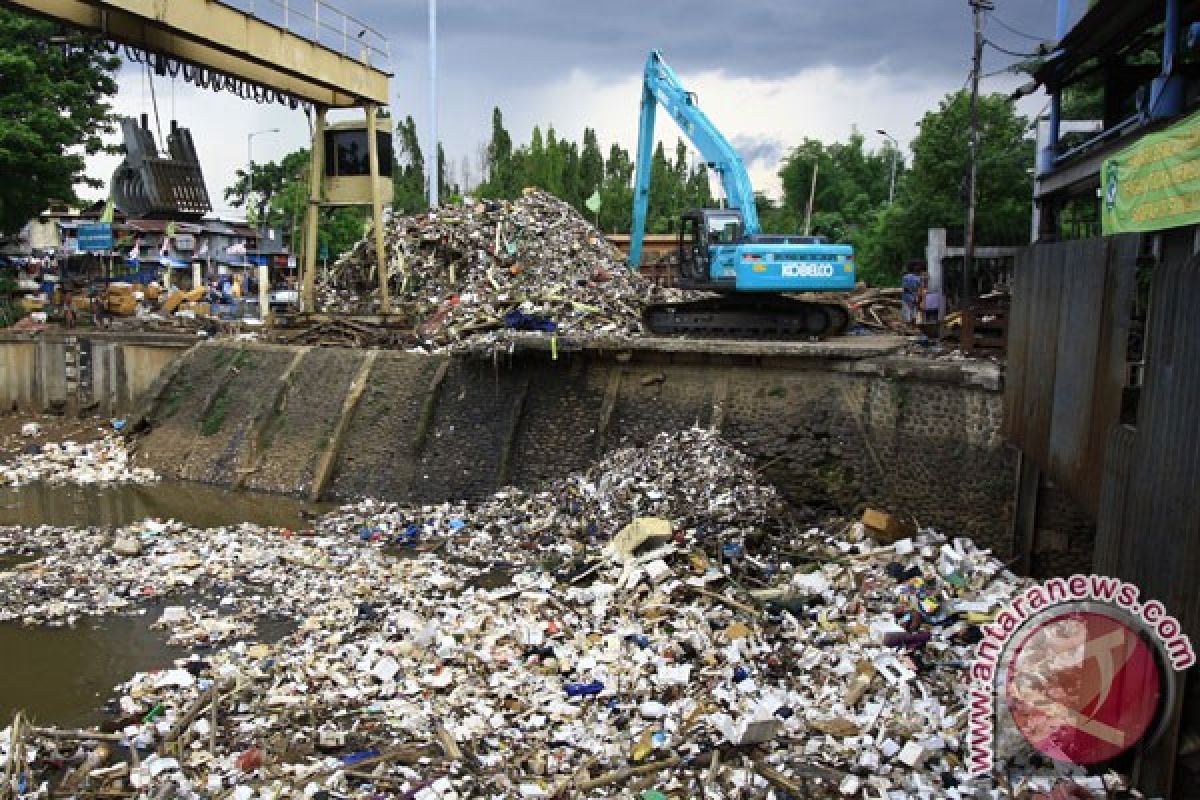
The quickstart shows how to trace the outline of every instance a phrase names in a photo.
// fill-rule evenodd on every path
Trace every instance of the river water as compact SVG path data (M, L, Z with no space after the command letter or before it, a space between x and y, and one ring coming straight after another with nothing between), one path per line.
M37 724L77 727L98 723L102 716L100 709L114 687L136 672L163 668L189 653L186 649L167 646L167 632L149 628L160 615L161 606L149 606L144 614L83 619L73 628L26 627L16 623L0 624L0 728L5 727L15 711L23 708ZM162 483L145 486L129 485L102 489L31 484L15 490L0 490L0 526L122 526L150 517L179 520L195 527L214 527L248 522L281 527L306 527L304 515L329 509L286 497L233 491L196 484ZM270 619L259 625L259 638L270 641L284 634L289 626ZM11 565L0 557L0 570Z

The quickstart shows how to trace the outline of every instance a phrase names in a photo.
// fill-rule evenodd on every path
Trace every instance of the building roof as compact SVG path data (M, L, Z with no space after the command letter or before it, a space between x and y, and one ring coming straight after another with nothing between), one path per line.
M1098 0L1063 38L1056 53L1034 72L1035 80L1051 91L1071 83L1079 76L1080 68L1093 58L1110 57L1128 45L1135 36L1157 21L1161 21L1165 13L1165 0Z

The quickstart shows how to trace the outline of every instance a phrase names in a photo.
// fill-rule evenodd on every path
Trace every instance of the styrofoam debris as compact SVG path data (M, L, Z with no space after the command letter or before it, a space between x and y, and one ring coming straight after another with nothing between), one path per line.
M922 531L908 554L839 538L844 522L798 523L745 457L706 430L659 436L646 447L616 450L585 471L562 477L536 493L509 488L484 501L412 507L364 499L331 512L300 533L247 524L198 531L178 522L149 520L117 529L0 529L0 553L34 552L36 560L0 580L0 620L49 625L148 608L177 644L196 648L167 669L136 674L116 689L113 726L147 754L167 755L167 735L193 709L192 735L214 734L217 751L198 741L156 778L142 761L129 784L151 796L169 780L241 798L373 797L384 791L416 797L547 796L594 758L588 777L677 755L681 766L658 775L663 793L716 748L752 745L785 776L804 758L831 772L826 792L867 797L953 796L967 776L958 758L966 728L963 669L971 650L965 622L947 619L966 603L996 604L1023 587L1000 563L968 542L953 541L954 583L941 579L946 536ZM767 795L769 785L748 763L724 755L705 793L713 798ZM635 543L616 559L604 548L635 520L660 519L658 541ZM906 647L884 643L918 628L928 633L921 670ZM255 628L267 612L292 626L276 641L260 641ZM224 699L214 732L201 703L216 681ZM401 748L420 748L423 755L357 767L356 763ZM120 536L139 542L138 558L114 558L109 543ZM253 745L270 769L239 769ZM617 797L629 783L596 790ZM755 596L740 589L745 584L766 587Z

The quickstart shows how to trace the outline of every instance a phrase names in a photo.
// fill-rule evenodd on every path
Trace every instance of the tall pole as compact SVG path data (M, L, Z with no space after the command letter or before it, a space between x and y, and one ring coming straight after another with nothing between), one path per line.
M316 266L318 243L318 230L325 155L324 149L326 110L323 106L314 106L312 140L310 163L309 198L305 214L301 307L304 312L312 313L316 311L315 293Z
M890 175L888 204L891 205L894 200L895 181L896 175L898 148L898 141L886 131L882 129L877 129L877 133L881 134L887 138L891 145L891 158Z
M970 100L970 129L968 163L967 209L964 247L963 280L961 307L964 311L969 308L973 300L973 264L975 244L975 233L978 153L979 147L978 97L982 58L983 39L982 30L982 15L985 10L993 10L992 0L967 0L974 13L974 44L971 79L972 86Z
M438 126L437 79L437 0L429 0L429 27L430 117L431 161L433 165L429 180L428 198L431 210L439 206L439 189L440 175Z
M810 187L810 194L806 213L804 229L804 235L809 236L811 228L811 221L815 196L815 189L819 167L819 161L814 161L814 167Z
M247 138L247 167L246 178L247 182L246 197L246 209L248 214L251 202L250 196L253 189L252 178L253 161L252 152L252 143L255 136L268 133L279 133L281 129L275 128L249 132ZM262 221L260 220L258 225L262 226Z
M366 105L366 124L368 139L368 149L371 189L373 232L378 270L380 309L383 314L388 314L391 310L388 280L388 263L386 249L380 180L380 165L376 132L377 122L377 107L373 102Z

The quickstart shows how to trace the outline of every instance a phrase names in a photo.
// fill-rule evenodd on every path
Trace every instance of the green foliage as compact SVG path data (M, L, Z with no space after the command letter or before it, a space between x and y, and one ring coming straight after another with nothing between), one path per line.
M764 231L782 233L803 232L812 192L811 233L825 236L833 241L850 243L857 249L860 275L870 282L891 281L886 271L874 270L872 264L861 257L863 250L869 248L877 219L887 208L893 158L895 158L897 181L901 181L906 169L903 156L889 146L876 151L867 151L863 134L855 132L844 142L825 143L807 138L786 156L779 172L784 198L780 206L759 203L760 215ZM814 169L816 173L815 192L813 188Z
M340 207L324 212L318 231L319 242L327 248L331 259L335 259L341 254L348 251L364 236L369 220L369 209L365 207Z
M303 223L309 200L309 150L301 149L286 155L279 161L253 165L253 193L250 198L254 206L247 216L251 225L283 230L291 243L293 252L301 256L303 249ZM331 259L350 249L362 238L369 211L366 207L340 207L332 209L322 209L318 226L318 243L329 251ZM225 197L236 207L246 203L246 174L239 169L234 185L225 189ZM401 167L393 170L398 193L402 182L412 178L413 173L405 174ZM416 175L422 174L423 167L418 166ZM422 190L419 196L423 198L423 179L421 179Z
M859 249L859 263L864 272L895 281L905 260L923 256L928 227L960 227L965 221L965 190L968 165L969 95L965 90L945 97L937 110L927 112L920 123L918 134L912 145L913 165L897 182L896 204L875 214ZM1034 150L1029 121L1016 113L1012 101L1001 93L979 96L980 146L977 185L976 239L979 244L1012 244L1027 241L1030 222Z
M786 157L779 173L783 189L785 207L803 217L808 205L814 169L817 169L816 191L813 199L814 233L823 233L833 238L844 238L845 231L858 227L870 212L886 204L890 182L891 150L867 152L863 135L856 132L845 142L837 142L827 145L817 140L807 139ZM818 213L826 214L824 224L838 230L821 230L815 225ZM898 176L903 170L902 159L897 157Z
M247 220L252 226L291 230L299 226L308 201L309 150L301 149L285 155L279 162L253 163L249 177L244 169L236 170L234 183L224 190L224 198L234 208L247 207Z
M479 196L514 200L526 186L536 186L556 194L609 232L628 232L631 222L633 163L629 153L617 143L611 146L607 160L603 157L594 129L585 128L581 144L562 138L552 126L533 128L528 145L513 149L511 136L504 127L502 113L497 107L493 112L492 134L487 149L487 177L474 191ZM689 208L714 205L704 165L689 167L687 145L680 139L674 149L674 158L668 157L661 143L655 152L646 230L653 232L672 231L681 213ZM586 210L585 202L596 191L600 192L601 206L598 215Z
M480 189L482 195L506 198L515 197L520 188L520 179L516 173L517 165L513 157L512 140L504 126L502 114L499 108L495 107L493 112L491 137L487 149L487 175L486 190Z
M418 213L427 209L428 201L424 160L414 119L409 115L397 125L395 150L397 161L393 171L393 182L394 186L393 205L397 213L410 214Z
M73 35L67 43L52 42L57 30L52 23L0 8L0 176L0 233L14 233L53 201L76 202L75 184L97 187L101 184L85 177L85 156L103 151L102 135L113 130L113 119L107 98L117 91L114 73L120 60L109 56L101 41Z

